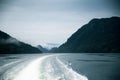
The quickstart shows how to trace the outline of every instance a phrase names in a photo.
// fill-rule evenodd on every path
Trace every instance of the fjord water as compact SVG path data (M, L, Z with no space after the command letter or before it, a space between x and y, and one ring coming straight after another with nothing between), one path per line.
M120 80L120 70L120 55L118 54L108 54L98 53L94 54L88 53L77 54L73 53L67 54L62 53L58 54L14 54L4 55L0 55L0 80Z

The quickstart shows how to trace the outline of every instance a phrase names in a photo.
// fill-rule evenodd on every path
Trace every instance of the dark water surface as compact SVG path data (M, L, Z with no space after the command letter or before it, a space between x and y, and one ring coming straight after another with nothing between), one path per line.
M61 54L62 53L58 54L18 54L0 55L0 80L38 80L120 80L120 54L107 54L99 53L93 54L89 53L75 54L77 53L63 54L65 53ZM33 76L31 77L27 77L31 75Z
M62 57L64 59L62 60L68 61L72 63L71 66L72 68L78 72L87 76L89 80L120 80L120 54L70 54L72 55L67 56L69 55L66 55Z

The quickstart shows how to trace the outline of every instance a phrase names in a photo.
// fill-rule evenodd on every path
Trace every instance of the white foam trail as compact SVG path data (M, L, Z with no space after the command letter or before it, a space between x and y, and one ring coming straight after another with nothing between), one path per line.
M64 76L68 77L67 78L67 80L88 80L88 78L87 77L76 72L71 68L68 68L68 65L66 65L56 57L56 59L59 63L59 65L60 63L64 72Z
M13 80L13 79L19 71L25 67L28 62L27 60L27 62L24 60L17 60L17 61L10 63L6 64L3 68L3 71L6 71L4 73L0 78L0 80ZM25 63L22 63L23 62ZM5 68L5 69L4 70L4 68Z
M45 57L38 58L38 59L31 62L30 64L17 74L15 78L11 80L39 80L39 74L40 76L39 69L39 65L42 64L42 61L49 56L43 56Z
M48 56L44 56L32 61L33 62L31 62L25 67L20 71L16 72L18 73L12 74L11 76L9 75L5 77L8 77L3 80L88 80L88 78L87 77L80 74L79 74L70 68L66 67L68 66L66 65L55 56L53 55L46 55ZM8 74L10 73L9 71ZM18 67L19 69L19 66ZM13 75L15 76L12 76Z

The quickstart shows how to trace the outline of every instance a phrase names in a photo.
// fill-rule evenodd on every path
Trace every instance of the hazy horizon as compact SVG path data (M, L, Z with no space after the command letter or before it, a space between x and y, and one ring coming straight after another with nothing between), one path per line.
M88 23L91 19L96 18L105 18L115 16L120 16L119 8L120 10L119 3L120 1L118 0L74 0L10 0L12 1L6 0L0 0L0 30L1 30L9 34L19 40L33 45L35 46L38 45L46 46L50 46L50 44L59 45L63 43L77 30L83 25Z

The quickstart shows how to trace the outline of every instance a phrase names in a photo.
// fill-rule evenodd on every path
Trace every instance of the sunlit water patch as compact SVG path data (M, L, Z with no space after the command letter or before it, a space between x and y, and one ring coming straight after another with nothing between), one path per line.
M57 56L58 55L49 55L45 56L38 58L37 59L32 61L27 65L23 68L21 68L19 69L20 66L17 66L15 70L15 68L11 71L16 73L12 73L12 75L10 75L11 72L10 71L5 74L6 78L5 76L3 80L87 80L89 79L85 76L78 73L72 69L73 68L68 67L68 65L62 62ZM17 72L16 70L17 68Z

